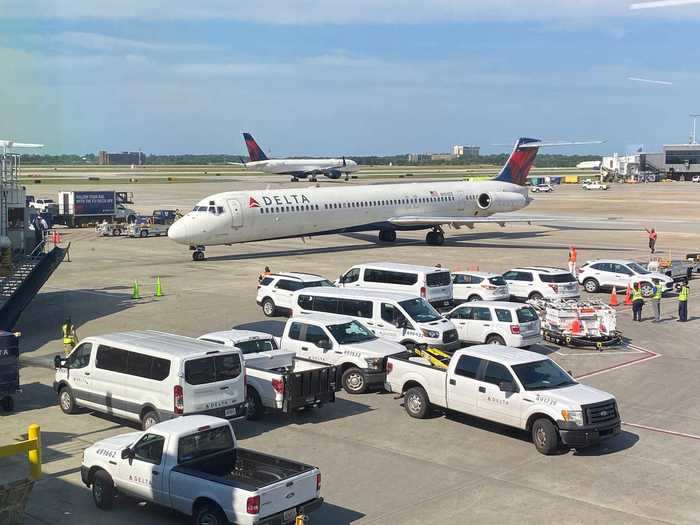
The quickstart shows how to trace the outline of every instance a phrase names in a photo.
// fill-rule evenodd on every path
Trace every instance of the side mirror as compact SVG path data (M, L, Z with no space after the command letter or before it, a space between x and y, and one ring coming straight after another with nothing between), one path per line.
M505 382L505 381L499 383L499 387L500 391L505 392L515 392L515 387L513 383L511 382Z
M134 455L134 453L132 449L127 447L121 451L121 459L133 459Z
M317 347L326 350L328 350L332 348L332 344L329 339L325 339L323 340L319 340L316 344Z
M59 368L65 367L65 361L60 355L56 355L54 358L54 367L58 369Z

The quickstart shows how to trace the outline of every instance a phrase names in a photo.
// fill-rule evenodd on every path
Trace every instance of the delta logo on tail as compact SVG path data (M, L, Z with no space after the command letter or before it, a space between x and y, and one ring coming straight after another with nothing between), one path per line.
M525 145L541 142L539 140L530 138L520 138L517 143L511 155L499 174L494 180L511 183L524 186L538 151L538 147L529 146L525 148Z
M244 140L249 154L249 157L252 162L268 160L268 158L260 147L250 133L243 133Z

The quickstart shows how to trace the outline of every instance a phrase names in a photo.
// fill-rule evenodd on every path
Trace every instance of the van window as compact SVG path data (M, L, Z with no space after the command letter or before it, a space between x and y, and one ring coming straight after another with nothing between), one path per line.
M525 323L532 322L538 320L538 316L536 312L532 307L527 306L525 307L519 308L516 312L518 319L519 323Z
M414 273L410 273L394 271L382 270L367 268L364 272L364 281L371 282L409 286L415 285L418 280L418 275Z
M483 381L497 385L503 382L508 382L513 383L513 377L505 366L491 361L488 362L484 376Z
M407 322L405 317L402 312L395 308L392 304L386 303L381 303L381 319L397 327Z
M373 304L371 301L365 301L350 299L341 299L339 302L339 313L353 317L372 318Z
M127 374L139 377L161 381L168 377L170 368L170 360L145 355L135 352L127 352Z
M360 269L358 268L353 268L350 270L342 277L341 282L344 283L351 283L356 282L359 278L360 273Z
M313 300L312 296L306 295L299 295L297 301L297 303L302 309L307 310L312 310L313 308Z
M331 297L320 297L318 296L313 298L313 310L318 312L333 313L338 313L338 299Z
M198 385L234 379L240 375L242 370L239 354L231 354L207 357L190 360L185 363L185 379L188 384L193 385Z
M499 322L504 322L511 323L512 321L512 315L510 311L509 310L501 309L496 309L495 312L496 312L496 316Z
M378 338L370 330L355 320L349 322L335 325L331 325L327 327L334 339L340 344L354 344L366 341L376 340Z
M79 345L70 355L67 361L68 367L72 369L78 369L86 367L89 364L92 347L92 343L87 342Z
M450 283L450 276L449 272L445 271L446 272L440 272L427 274L426 279L426 283L428 287L435 287L448 286Z
M103 345L100 345L97 351L96 366L99 369L122 373L126 373L127 369L127 351Z
M475 379L477 376L477 374L481 361L480 359L472 356L464 355L460 357L458 362L455 368L455 374L461 376Z

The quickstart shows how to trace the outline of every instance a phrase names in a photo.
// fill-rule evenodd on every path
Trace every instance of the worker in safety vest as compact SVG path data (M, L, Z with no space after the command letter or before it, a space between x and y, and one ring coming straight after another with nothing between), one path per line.
M679 322L686 322L687 320L688 312L687 308L689 291L688 281L684 280L680 290L678 298L679 302L678 313L679 311Z
M654 289L654 293L652 297L652 308L654 316L654 322L660 322L660 305L662 297L663 291L663 287L661 283L657 283Z
M569 271L572 275L576 276L576 272L577 252L575 246L571 245L569 249L568 258L568 263Z
M271 274L271 270L270 270L269 266L265 266L264 271L259 274L258 279L258 283L261 283L263 279L267 276Z
M642 311L644 303L643 296L641 290L640 283L636 282L638 283L634 283L631 296L633 313L633 320L642 322Z
M651 254L655 254L655 246L657 239L657 233L654 228L648 229L645 228L645 232L646 231L648 235L649 247Z
M77 336L75 328L69 316L64 322L62 326L63 340L64 348L64 352L67 356L71 352L75 345L77 341Z

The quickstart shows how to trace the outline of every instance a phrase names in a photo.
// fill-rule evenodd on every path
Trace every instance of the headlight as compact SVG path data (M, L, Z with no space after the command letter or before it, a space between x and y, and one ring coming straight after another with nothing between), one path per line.
M567 410L565 409L561 411L562 418L563 416L564 421L575 424L581 426L583 425L583 415L582 411L578 410Z
M366 358L365 360L367 364L368 369L382 369L383 367L383 358Z
M421 331L424 337L436 339L440 336L439 332L431 330L423 329Z

